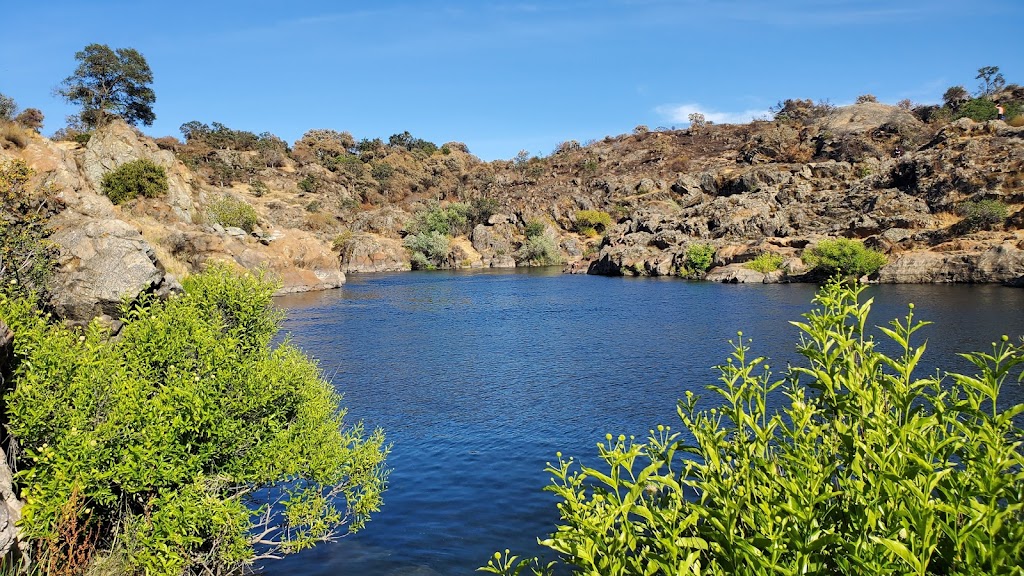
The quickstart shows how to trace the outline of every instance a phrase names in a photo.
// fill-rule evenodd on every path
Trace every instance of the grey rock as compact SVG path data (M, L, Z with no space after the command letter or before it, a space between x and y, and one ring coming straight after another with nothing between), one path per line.
M54 298L50 301L60 316L75 322L86 322L94 317L105 314L116 317L123 298L133 298L141 292L158 288L164 282L164 272L157 262L153 248L143 239L139 231L123 221L111 219L97 220L66 212L58 216L52 224L55 231L49 239L59 246L58 268L52 280Z

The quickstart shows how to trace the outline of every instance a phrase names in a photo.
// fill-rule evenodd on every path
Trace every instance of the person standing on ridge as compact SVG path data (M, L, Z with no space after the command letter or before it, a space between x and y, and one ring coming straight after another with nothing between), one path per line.
M1004 115L1005 111L1003 106L1000 102L996 104L997 115L997 119L1000 120L1004 120Z

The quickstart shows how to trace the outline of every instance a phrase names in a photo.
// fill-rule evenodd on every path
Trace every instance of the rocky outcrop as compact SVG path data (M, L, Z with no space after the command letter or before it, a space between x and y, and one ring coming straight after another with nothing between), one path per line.
M173 288L173 282L165 278L164 272L157 261L152 247L143 238L137 229L121 220L89 218L67 210L51 222L54 230L50 240L60 247L59 267L52 281L52 304L59 315L72 321L85 322L96 316L117 317L120 304L126 298L132 298L142 292Z
M191 269L200 270L209 262L226 262L247 270L266 270L283 284L277 293L287 293L320 290L336 288L344 284L345 276L340 268L337 256L322 242L310 233L298 230L288 230L278 231L266 242L245 233L233 234L229 230L217 231L211 227L203 231L180 230L168 235L165 244L173 256L189 265Z
M488 224L479 224L473 229L471 237L473 247L481 256L481 263L483 267L501 268L512 268L516 266L513 256L515 240L514 241L515 228L503 217L497 218L493 216Z
M197 185L194 175L169 151L160 149L149 139L141 136L131 127L122 121L116 121L94 132L80 158L82 172L86 181L93 191L100 192L102 180L107 173L128 162L140 159L147 159L164 168L167 174L168 190L165 201L180 220L191 222L196 215L195 207L192 199L192 191Z
M14 491L13 476L5 451L0 447L0 562L7 560L13 555L17 553L18 533L16 525L21 516L22 503L17 497ZM5 380L10 374L10 362L13 356L13 346L14 334L1 318L0 320L0 385L6 389Z
M354 272L358 273L377 272L406 271L411 269L411 265L408 251L399 240L383 237L376 234L366 233L356 233L346 240L341 248L341 255L342 269L347 273Z
M878 282L883 283L1003 283L1016 286L1024 286L1024 252L1019 244L1001 244L982 250L952 250L944 252L922 251L897 254L879 273Z

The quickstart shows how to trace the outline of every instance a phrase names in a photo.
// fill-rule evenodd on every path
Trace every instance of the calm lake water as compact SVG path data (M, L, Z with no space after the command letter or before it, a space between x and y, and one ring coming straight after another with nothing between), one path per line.
M738 329L753 340L752 353L769 357L779 369L794 360L798 330L788 323L810 310L815 285L728 285L667 279L572 276L549 269L521 270L350 275L347 286L333 291L280 297L277 303L289 311L285 329L300 348L319 360L324 371L343 394L350 420L384 428L393 447L388 463L392 470L384 507L360 533L265 566L269 575L469 575L498 549L529 556L545 553L535 542L552 531L558 519L554 498L541 489L550 481L543 468L559 451L594 463L597 443L608 433L642 436L659 423L676 426L675 403L689 389L714 402L702 387L717 380L712 366L725 361ZM927 363L957 372L969 369L954 353L988 349L1004 333L1017 340L1024 331L1024 290L995 286L872 286L866 294L875 299L871 324L882 325L906 314L908 302L916 303L915 317L935 322L918 333L928 341ZM1024 400L1020 387L1009 391L1017 402Z

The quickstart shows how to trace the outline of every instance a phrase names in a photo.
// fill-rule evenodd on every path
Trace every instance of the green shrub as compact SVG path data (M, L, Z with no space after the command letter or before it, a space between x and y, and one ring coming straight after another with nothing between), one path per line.
M450 241L449 237L435 230L431 230L417 234L411 234L405 238L403 244L411 253L411 263L414 269L425 270L431 270L443 266L448 258L450 247Z
M540 234L528 238L526 242L515 254L515 259L519 262L534 266L540 266L557 265L562 261L554 239L550 236L545 234Z
M782 266L784 259L781 255L770 252L765 252L760 254L754 259L744 264L745 267L766 274L778 270Z
M486 223L490 217L498 212L502 208L499 202L496 198L483 197L479 197L471 200L468 205L467 212L468 224L473 227L477 224Z
M544 234L546 230L546 226L544 222L537 219L533 219L526 223L524 233L527 238L533 238Z
M32 292L44 293L56 267L57 247L47 240L50 233L47 223L57 205L53 203L48 190L31 189L29 182L34 172L24 160L16 159L0 163L0 289L12 293L26 294Z
M211 221L225 227L236 227L251 233L257 224L258 220L258 215L255 209L245 201L229 195L225 195L213 202L207 208L207 215Z
M594 210L583 210L576 213L575 218L574 229L579 233L589 236L594 236L607 230L611 224L611 216L606 212Z
M103 193L116 205L140 196L148 198L153 198L165 195L168 190L166 172L164 168L146 159L139 159L125 163L103 176L101 183Z
M700 278L712 265L715 252L714 246L703 243L694 243L687 246L685 260L680 271L681 276L689 278Z
M253 180L250 185L250 190L254 196L261 197L270 192L269 188L266 183L261 180Z
M433 201L425 209L420 211L415 215L414 220L410 227L416 234L422 234L435 232L442 235L451 236L467 233L469 221L469 205L462 203L450 203L443 206Z
M997 119L997 111L995 103L990 100L983 98L976 98L968 101L960 106L956 113L956 118L962 118L966 117L979 122Z
M607 575L932 574L1018 574L1024 555L1024 457L1019 444L1024 431L1013 420L1024 411L1024 403L1000 410L1000 388L1019 376L1024 350L1004 340L989 352L964 355L978 370L977 374L922 377L915 373L925 348L912 345L913 336L924 324L910 314L881 329L896 353L889 357L865 330L872 301L858 301L863 287L831 282L816 295L817 308L804 316L797 349L804 360L774 381L764 357L753 357L741 332L728 361L719 367L719 384L707 387L722 404L698 410L698 398L688 391L677 407L683 433L659 425L646 442L609 434L598 448L598 463L590 466L558 454L556 463L547 465L561 520L555 532L541 542L579 574ZM497 554L482 571L501 574L552 573L555 567L513 557Z
M885 255L867 248L859 241L842 238L831 240L824 240L804 252L802 256L803 261L819 274L825 276L831 276L838 274L859 278L877 272L887 261Z
M286 341L271 347L283 314L271 307L276 285L251 275L237 277L225 267L216 267L184 280L185 293L163 301L148 296L123 310L124 325L116 339L96 323L81 331L50 323L25 299L0 298L0 314L16 332L14 369L5 398L7 428L22 449L16 478L25 502L20 531L31 542L59 540L59 514L77 492L85 499L79 518L89 532L98 534L97 546L125 556L128 574L231 573L254 558L254 541L261 540L260 554L282 555L361 528L381 503L386 449L381 431L366 433L360 424L346 426L339 396L312 361Z
M962 225L966 227L968 231L987 229L1004 222L1008 215L1008 209L1005 203L996 199L983 199L963 203L958 208L959 213L963 216Z
M320 190L322 184L316 176L312 175L308 175L297 183L297 187L304 193L315 193Z

